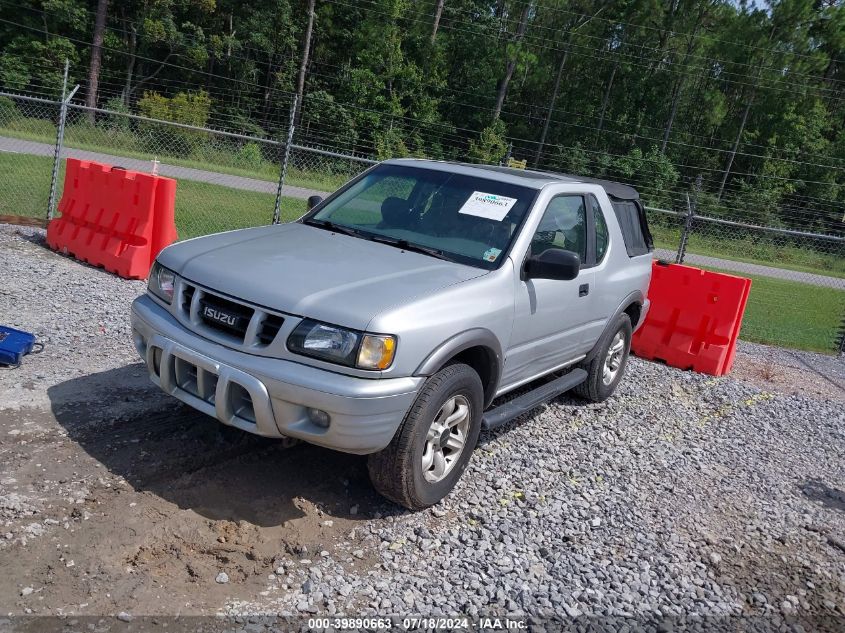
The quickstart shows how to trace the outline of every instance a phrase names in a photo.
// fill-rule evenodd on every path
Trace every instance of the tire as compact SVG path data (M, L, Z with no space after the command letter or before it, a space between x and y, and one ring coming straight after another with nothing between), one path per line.
M624 374L629 354L632 334L632 326L629 316L624 313L616 317L613 324L603 335L596 345L597 352L591 360L580 365L588 374L587 379L582 383L573 389L573 393L582 398L596 403L604 401L613 394ZM618 345L618 336L622 336L622 347L615 359L617 362L615 372L609 382L605 382L605 366L608 362L611 346Z
M451 491L467 466L479 435L483 408L483 386L477 373L466 364L451 364L427 380L389 445L384 449L368 457L368 470L373 486L380 494L410 510L420 510L438 503ZM454 417L454 421L447 432L438 422ZM461 406L466 408L465 415L461 416ZM463 442L460 449L456 448L462 438ZM424 458L429 465L425 469Z

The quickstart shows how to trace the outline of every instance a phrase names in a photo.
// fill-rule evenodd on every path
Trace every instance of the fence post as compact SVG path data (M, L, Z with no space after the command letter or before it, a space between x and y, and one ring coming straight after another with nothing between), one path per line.
M505 156L499 161L499 166L508 166L508 164L512 154L512 149L513 145L511 141L510 143L509 141Z
M295 95L291 106L290 113L289 127L283 155L275 203L273 219L273 224L278 224L280 220L281 202L284 183L288 166L295 128L295 117L297 110L298 95Z
M688 194L687 195L687 211L676 257L676 264L683 264L685 256L688 238L691 228L694 215L693 205Z
M699 175L696 179L693 191L692 199L687 193L687 211L676 257L676 263L683 264L686 252L689 235L691 232L694 218L696 214L698 191L701 185L701 176Z
M54 152L54 161L52 170L50 190L48 201L47 218L48 222L53 219L56 205L56 200L59 172L63 147L64 135L68 104L79 88L77 84L69 94L67 94L67 87L69 68L69 60L66 59L63 78L62 97L60 108L56 142Z

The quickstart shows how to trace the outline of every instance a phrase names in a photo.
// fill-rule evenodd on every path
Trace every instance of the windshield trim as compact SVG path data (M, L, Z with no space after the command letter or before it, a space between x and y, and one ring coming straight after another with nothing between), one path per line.
M460 265L465 265L490 272L498 270L509 257L522 232L526 222L533 211L536 202L542 190L529 187L522 187L528 191L533 191L533 195L527 200L527 207L507 247L503 252L503 256L499 257L493 266L488 267L483 260L477 261L473 259L471 263L462 261L463 257L450 252L445 254L451 259L443 260ZM396 163L380 162L370 167L346 183L329 195L317 205L299 218L296 222L324 230L330 230L325 227L320 227L308 222L329 203L356 184L377 168L384 166L398 166L423 171L432 171L441 172L446 170L432 170L414 165L397 165ZM472 177L483 181L500 182L497 178L473 174ZM367 232L363 231L361 235L349 235L349 237L373 241L364 236ZM339 226L348 226L334 223Z

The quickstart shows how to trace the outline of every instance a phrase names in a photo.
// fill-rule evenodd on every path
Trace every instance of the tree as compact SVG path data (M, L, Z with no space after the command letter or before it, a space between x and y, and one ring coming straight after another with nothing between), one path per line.
M103 41L104 37L108 6L108 0L98 0L95 21L91 50L86 97L86 106L89 108L96 108L97 104L97 95L101 66ZM95 114L93 110L90 110L86 113L89 120L93 125L95 118Z
M691 184L701 175L700 205L706 212L841 234L845 189L845 4L840 0L769 0L762 2L715 0L374 0L359 3L306 0L131 0L106 5L105 0L19 0L0 26L0 88L51 98L60 96L65 59L69 60L71 84L87 78L87 103L165 117L176 116L170 104L192 101L185 95L206 95L187 109L206 114L193 119L229 131L276 139L287 130L291 95L301 95L297 117L300 142L376 157L403 155L499 162L511 141L518 157L530 157L536 167L627 179L664 207L684 207ZM1 115L29 126L27 108L5 105ZM192 151L199 132L169 139L181 151ZM235 148L253 165L262 159L256 145ZM115 116L99 122L114 127L131 119ZM128 135L139 130L135 122L120 130Z
M302 50L302 55L297 84L297 103L294 121L298 124L300 117L300 111L304 93L305 81L311 45L311 40L315 14L315 0L309 0L307 12L308 17Z
M519 51L519 46L524 36L527 29L529 17L533 9L533 0L524 5L517 27L516 31L511 41L513 43L508 47L507 54L508 57L504 74L498 83L495 108L494 107L493 120L498 119L500 115L512 76L517 64Z
M604 7L599 7L595 14L591 17L577 16L576 19L568 23L566 27L567 36L556 73L552 91L544 120L541 135L537 147L534 159L534 166L537 167L542 156L550 124L557 100L564 71L569 55L569 51L572 44L573 37L578 29L587 24L602 11Z
M436 40L437 33L439 26L444 7L445 0L436 0L436 4L431 36L431 43L434 44Z

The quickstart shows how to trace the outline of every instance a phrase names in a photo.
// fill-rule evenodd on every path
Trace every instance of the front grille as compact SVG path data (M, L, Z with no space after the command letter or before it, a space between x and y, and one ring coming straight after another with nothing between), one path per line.
M183 279L180 294L174 304L183 323L205 336L225 345L255 350L268 347L273 344L284 324L285 317L268 312L262 308L230 299Z
M275 315L267 314L258 329L256 336L258 343L266 346L271 344L275 339L284 321L282 317Z
M254 313L253 308L205 292L200 300L199 317L205 325L211 328L239 338L242 342L245 336L248 325Z
M188 284L184 284L183 287L181 307L183 312L187 315L189 315L192 301L196 288L193 286Z

